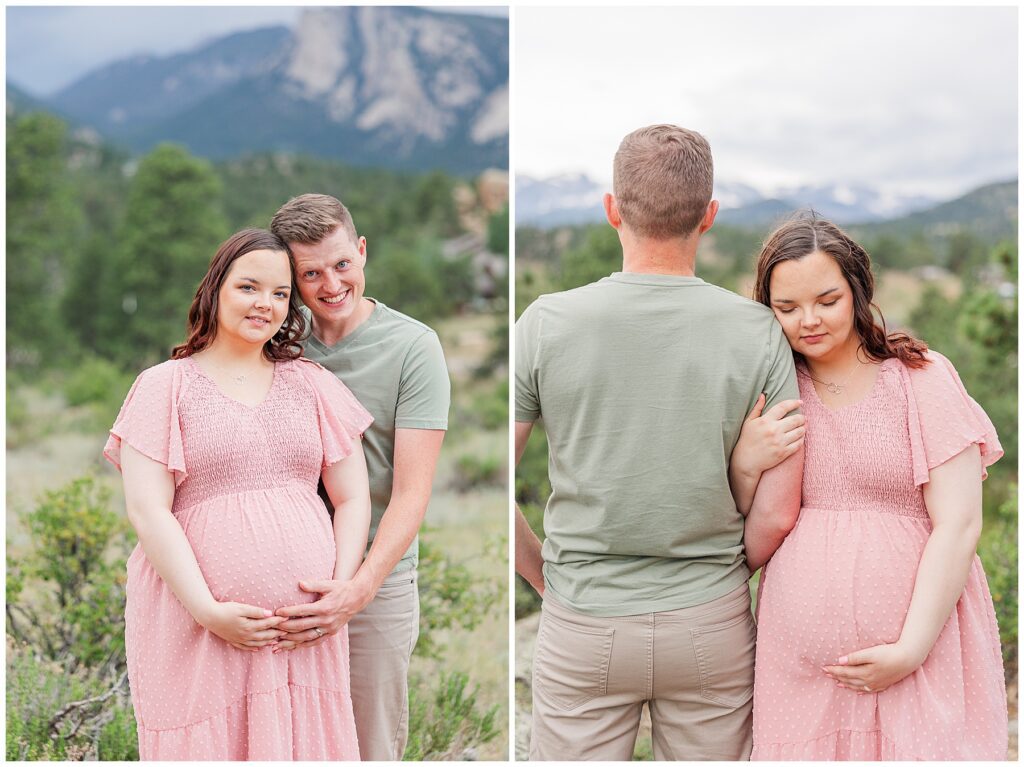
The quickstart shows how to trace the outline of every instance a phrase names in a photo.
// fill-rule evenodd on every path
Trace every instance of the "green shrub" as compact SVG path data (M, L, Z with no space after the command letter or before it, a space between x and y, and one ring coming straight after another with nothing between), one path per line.
M1011 486L1008 500L1001 505L996 520L985 527L979 546L979 555L983 562L993 600L1000 632L1000 637L1007 679L1016 678L1018 668L1018 559L1017 536L1017 486Z
M110 427L117 415L134 378L132 374L126 373L114 363L99 357L90 357L74 369L65 381L63 391L70 406L90 406L94 417L88 421L87 426L105 429Z
M125 562L129 541L127 521L109 509L110 492L91 476L79 478L56 490L45 493L36 507L23 520L29 532L32 547L19 561L8 557L8 580L14 584L7 589L7 634L30 645L45 658L60 662L69 671L103 664L105 674L113 673L123 667L124 646Z
M28 646L8 640L6 662L7 679L6 702L6 757L8 761L97 759L107 761L138 760L136 728L126 684L110 686L107 681L94 677L85 669L69 673L57 662L39 658ZM69 703L91 699L101 699L94 703L66 709ZM60 711L67 711L63 717L54 717Z
M494 456L479 456L472 454L465 454L458 458L455 468L452 485L457 492L467 492L476 488L497 485L503 485L506 477L506 466L504 461Z
M472 409L475 419L485 430L492 431L500 429L507 429L508 423L508 379L502 379L492 388L487 391L476 396L473 402Z
M469 747L491 741L500 733L497 718L500 708L497 703L481 713L477 701L478 687L468 690L469 677L465 674L457 671L450 674L440 673L436 679L436 685L431 691L422 677L411 680L409 691L409 739L404 757L404 761L449 760L471 758L475 755L467 751Z
M440 548L429 542L429 530L423 528L427 535L421 535L419 546L419 563L420 635L414 652L417 656L438 659L442 649L437 642L438 632L457 626L466 631L472 631L503 601L505 590L500 580L482 581L472 573L465 563L456 561L445 555ZM487 542L479 556L506 557L506 540L502 535Z

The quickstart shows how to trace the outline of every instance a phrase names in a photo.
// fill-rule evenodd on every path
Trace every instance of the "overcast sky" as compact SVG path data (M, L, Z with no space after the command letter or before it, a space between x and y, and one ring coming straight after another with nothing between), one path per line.
M292 27L301 11L300 7L243 6L227 7L87 7L10 7L6 8L7 60L7 78L34 95L50 95L96 67L139 53L165 55L191 49L206 41L234 32L280 24ZM508 16L507 7L460 7L440 6L438 10Z
M610 182L612 157L623 134L648 123L671 122L703 132L712 145L718 178L749 183L762 189L805 183L863 183L897 192L945 196L961 193L982 183L1017 176L1017 8L644 8L517 8L515 15L514 161L517 171L541 177L583 171L598 181Z

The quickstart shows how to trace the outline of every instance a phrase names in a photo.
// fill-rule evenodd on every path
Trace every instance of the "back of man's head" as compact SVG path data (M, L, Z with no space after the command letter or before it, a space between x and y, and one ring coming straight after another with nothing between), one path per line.
M270 230L288 244L297 243L311 245L318 244L340 227L344 229L355 243L358 239L352 217L347 208L338 200L332 196L320 194L305 194L291 199L280 208L271 220Z
M632 132L623 139L614 158L613 193L622 222L638 237L654 239L669 239L688 236L695 231L705 215L713 194L713 163L709 143L700 133L672 125L663 124L645 127Z

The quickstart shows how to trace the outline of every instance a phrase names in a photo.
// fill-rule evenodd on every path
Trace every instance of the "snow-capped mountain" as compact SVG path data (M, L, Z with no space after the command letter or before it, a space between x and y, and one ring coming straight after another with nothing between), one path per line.
M934 205L938 200L919 196L899 196L861 185L831 185L805 186L763 191L744 183L722 180L716 182L714 196L720 203L719 220L724 223L754 226L769 225L788 213L803 208L812 208L824 216L844 224L869 222L895 218ZM542 179L516 175L516 224L547 228L555 226L591 223L603 220L602 196L611 186L599 184L582 173Z

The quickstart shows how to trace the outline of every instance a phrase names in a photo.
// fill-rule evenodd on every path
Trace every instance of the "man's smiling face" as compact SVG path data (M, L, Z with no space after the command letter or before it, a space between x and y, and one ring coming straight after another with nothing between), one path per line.
M355 242L344 228L339 226L318 244L291 243L290 248L294 256L296 285L303 301L310 310L317 326L334 329L341 329L351 320L363 297L365 285L366 240L361 236Z

